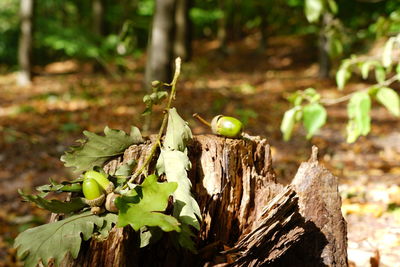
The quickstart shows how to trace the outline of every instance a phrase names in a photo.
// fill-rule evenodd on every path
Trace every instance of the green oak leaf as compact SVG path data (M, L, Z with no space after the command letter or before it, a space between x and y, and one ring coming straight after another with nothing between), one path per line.
M36 190L43 192L82 192L82 188L81 183L77 182L73 182L65 181L61 183L59 183L51 179L50 180L50 184L47 184L36 187Z
M184 151L186 146L187 142L192 139L192 134L187 122L182 119L177 112L175 108L171 108L168 113L168 123L165 138L163 143L163 147L171 150L175 150Z
M69 252L75 260L78 256L82 241L90 239L94 230L94 226L102 227L104 224L106 219L100 216L94 215L90 212L85 212L85 213L74 215L63 220L43 225L29 229L19 234L15 240L14 246L18 251L17 256L24 261L26 267L35 267L40 261L47 267L49 259L54 259L56 266L60 264L61 261Z
M124 131L111 129L107 127L104 130L105 136L101 136L87 131L82 132L87 138L87 140L78 140L82 145L72 147L60 158L65 164L66 167L75 167L76 171L80 172L91 169L96 166L100 166L111 157L122 154L124 150L133 144L137 144L143 142L142 137L138 128L132 126L130 135L127 135Z
M156 175L149 175L141 185L137 186L132 190L133 196L123 196L116 198L115 203L119 210L118 219L118 226L123 227L130 224L134 230L137 231L144 226L159 226L164 232L175 231L180 232L179 222L174 217L161 213L167 208L169 196L175 191L178 185L175 183L170 182L158 183Z
M315 103L304 106L303 111L303 125L307 132L307 139L311 138L318 130L320 128L326 123L327 113L324 107L318 103Z
M132 171L134 167L135 167L137 163L135 160L132 159L130 160L118 167L116 171L113 175L114 175L119 178L126 178L132 174Z
M34 203L39 207L50 211L54 213L64 213L66 214L74 212L80 210L86 206L87 206L85 202L84 202L82 198L72 198L71 201L67 202L63 202L58 200L47 200L42 197L38 195L28 195L22 192L22 190L18 190L19 194L21 195L24 200Z
M145 227L140 228L139 233L140 238L140 242L139 247L142 248L154 243L155 243L162 238L163 234L163 231L158 227L149 227L143 226Z
M173 194L174 199L173 212L174 217L178 219L181 224L182 231L177 234L178 243L182 246L195 252L195 247L192 238L194 235L190 226L199 229L200 227L201 215L200 209L196 201L191 194L191 182L188 177L187 172L191 167L191 164L187 155L186 143L192 138L192 134L187 124L178 114L174 108L169 110L168 124L165 137L159 158L158 159L156 167L158 174L165 174L168 182L175 182L178 184L178 188Z
M102 226L98 229L99 234L98 237L102 239L103 239L107 238L109 233L113 226L117 224L118 220L118 215L113 213L107 213L102 217L104 218L104 222Z
M179 185L173 195L174 199L174 209L173 211L174 217L179 218L179 221L192 226L199 230L200 226L199 223L199 218L201 218L201 214L200 209L196 201L193 197L190 190L192 185L188 177L187 172L191 167L191 164L186 151L184 152L173 150L162 149L157 164L157 170L159 174L165 173L166 177L169 182L175 182Z

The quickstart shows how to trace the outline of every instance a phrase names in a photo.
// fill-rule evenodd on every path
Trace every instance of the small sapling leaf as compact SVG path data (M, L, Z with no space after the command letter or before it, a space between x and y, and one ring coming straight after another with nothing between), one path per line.
M382 53L382 63L385 68L387 68L391 66L392 62L392 52L396 39L395 37L391 37L385 44L384 49Z
M354 142L360 135L367 135L370 131L370 127L371 119L369 113L371 109L371 100L369 94L365 92L358 92L353 95L348 104L347 108L349 120L347 127L347 134L348 132L347 142L350 143Z
M338 71L337 71L336 75L336 79L337 85L340 91L341 90L344 88L344 87L346 83L350 78L351 77L351 73L348 68L347 65L342 64L342 65Z
M384 83L386 77L386 73L384 68L382 66L378 65L375 68L375 77L378 83L380 84Z
M307 20L311 23L317 22L319 19L324 9L324 5L323 0L306 0L305 3L305 13Z
M317 103L313 103L313 104L306 105L303 109L303 124L307 132L307 139L309 139L326 123L327 113L324 107L321 105Z
M284 140L287 141L290 139L294 126L297 120L297 116L301 111L301 106L296 106L286 111L282 120L281 124L280 129L283 135Z
M399 117L400 115L400 101L398 93L392 89L387 87L381 87L376 94L376 97L377 101L387 108L387 110L395 116Z

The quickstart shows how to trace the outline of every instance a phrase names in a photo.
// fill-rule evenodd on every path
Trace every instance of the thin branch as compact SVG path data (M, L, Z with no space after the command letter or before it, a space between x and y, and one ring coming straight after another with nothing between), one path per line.
M142 174L145 169L147 168L151 161L157 149L157 148L161 146L161 139L166 126L168 121L168 112L171 107L172 102L175 98L176 92L176 86L181 70L181 59L179 56L175 61L175 71L173 79L170 85L171 85L171 92L165 109L165 113L163 119L162 124L159 130L156 140L151 148L150 153L143 164L140 169L136 170L129 180L122 188L122 189L126 189L128 185L128 183L132 183L138 176Z
M321 103L327 106L334 105L339 103L344 102L350 99L351 99L352 96L360 91L356 91L349 94L336 99L321 99L320 103ZM389 79L385 81L382 83L378 83L371 86L363 90L361 90L361 92L367 92L371 89L377 87L383 87L388 86L395 82L399 79L398 75L394 75Z

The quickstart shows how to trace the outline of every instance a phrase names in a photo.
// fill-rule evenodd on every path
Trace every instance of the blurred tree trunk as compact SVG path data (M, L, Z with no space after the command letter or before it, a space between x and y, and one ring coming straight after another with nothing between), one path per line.
M172 70L173 40L174 17L175 13L175 0L156 0L156 6L155 11L149 44L147 49L148 53L145 74L145 85L148 91L151 89L150 84L153 80L158 80L164 82L169 82L171 79Z
M101 36L103 35L104 31L103 27L104 15L104 4L102 0L93 0L92 3L92 13L93 23L92 28L93 26L93 31L96 35Z
M33 24L34 0L20 0L20 5L21 31L19 40L18 59L20 71L17 80L18 85L22 86L26 86L31 83L32 75L32 46Z
M223 53L224 55L227 51L227 22L228 12L226 7L227 5L226 0L218 0L218 4L219 8L222 12L222 16L220 17L218 21L217 38L219 42L219 52Z
M191 56L191 21L189 17L189 12L192 2L191 0L176 0L175 17L175 28L174 49L174 57L180 57L184 61L190 60Z
M230 27L229 31L230 35L233 40L241 40L243 36L243 31L242 31L244 26L243 23L244 23L242 13L242 1L240 0L232 0L231 4L232 6L230 17L232 21L229 23Z
M268 25L268 10L264 1L258 1L257 4L256 8L258 9L258 13L260 17L261 21L260 22L260 32L261 36L259 46L259 51L262 51L266 49L267 45L268 37L267 33Z
M329 78L330 74L331 66L331 61L329 53L329 44L326 30L331 22L333 18L331 13L327 12L324 12L322 16L322 23L320 32L319 37L319 75L320 78Z

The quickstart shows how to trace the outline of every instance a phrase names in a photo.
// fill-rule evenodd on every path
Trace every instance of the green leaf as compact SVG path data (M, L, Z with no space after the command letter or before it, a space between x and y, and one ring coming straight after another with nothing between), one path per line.
M347 107L349 120L347 127L347 134L348 132L347 142L351 143L355 141L360 135L367 135L370 131L370 123L371 119L369 114L371 107L371 100L369 95L365 92L358 92L353 95L349 102Z
M191 237L194 236L189 226L191 226L199 230L201 217L200 209L196 201L191 194L191 182L187 175L187 170L189 170L191 166L187 153L186 144L192 137L190 129L185 121L177 114L175 109L171 109L169 113L168 124L166 134L161 152L157 162L156 168L158 173L161 174L165 173L167 181L171 182L175 182L179 185L173 195L174 199L173 212L174 217L177 218L182 225L182 229L188 229L188 231L181 231L178 235L178 241L180 245L194 251L194 243Z
M193 232L189 225L185 224L182 224L181 227L181 232L179 233L173 233L175 239L177 240L181 247L183 247L193 252L194 253L196 253L197 249L196 251L195 243L193 242L193 238L197 237L196 236Z
M400 117L400 102L399 95L392 89L387 87L383 87L378 90L378 91L376 95L376 99L384 106L394 115L398 117L399 115Z
M177 112L175 108L171 108L169 111L168 122L165 138L163 144L164 147L171 150L175 150L184 151L186 146L187 142L192 139L192 134L187 122L182 119Z
M332 58L336 58L343 54L343 46L341 41L340 40L340 39L332 37L333 38L329 38L329 56Z
M134 196L126 196L118 197L115 202L119 210L118 219L118 226L123 227L130 224L134 230L137 231L144 226L159 226L164 232L175 231L180 231L179 222L174 217L161 213L167 208L169 196L175 191L178 185L175 183L170 182L158 183L156 175L151 175L146 178L142 184L134 188Z
M74 183L67 181L65 181L61 183L59 183L51 179L50 180L50 184L48 184L36 187L36 191L37 190L41 192L82 192L82 187L80 183Z
M321 97L319 93L313 88L306 88L303 93L306 99L311 103L317 102L319 101Z
M108 237L109 233L113 226L117 224L118 220L118 215L113 213L107 213L102 217L104 220L103 224L98 230L99 233L98 238L104 239Z
M139 247L142 248L154 243L161 239L161 238L163 234L162 230L158 227L143 227L139 229L140 243Z
M56 264L59 265L62 260L69 252L74 259L77 258L80 248L82 240L86 240L90 239L94 230L94 226L102 227L104 224L104 217L94 215L90 212L86 212L81 214L72 216L63 220L29 229L19 234L15 240L14 246L18 251L17 255L24 261L26 267L35 267L41 260L46 267L49 259L54 259Z
M80 210L86 206L87 206L84 201L80 198L72 198L71 201L67 202L63 202L58 200L47 200L42 197L38 195L28 195L23 193L22 190L18 190L19 194L21 195L24 200L34 203L39 207L50 211L54 213L63 213L67 214L76 211Z
M375 76L378 83L380 84L384 83L384 82L386 78L386 74L385 69L381 66L379 65L375 67Z
M107 127L104 130L105 136L101 136L84 130L84 134L88 139L84 141L80 140L77 141L83 143L78 146L72 147L70 151L66 152L61 158L66 167L75 167L76 171L80 172L91 169L95 166L101 166L111 157L122 154L124 150L133 144L137 144L143 142L139 129L132 126L130 135L127 135L124 131L111 129Z
M346 83L350 78L351 77L351 73L348 68L348 65L346 64L342 64L342 65L339 69L336 74L336 82L338 86L339 90L342 90L344 87Z
M192 184L187 175L187 171L192 167L186 152L184 152L173 150L161 149L160 157L157 162L157 172L160 174L166 173L166 177L169 182L175 182L179 185L173 195L174 199L174 209L173 211L174 217L179 218L179 221L185 224L188 224L198 229L200 228L199 222L199 218L201 218L201 214L200 209L196 201L191 194L191 188Z
M324 107L317 103L313 103L315 104L310 104L304 107L303 110L303 124L307 132L307 139L310 139L318 130L320 128L326 123L327 113Z
M136 165L137 164L135 160L132 159L128 161L120 166L119 166L114 175L119 178L126 178L132 174L132 171L133 169Z
M283 134L283 137L285 141L288 141L291 137L292 132L295 124L297 120L297 114L301 111L301 107L299 106L297 106L293 108L286 111L282 120L281 124L280 129Z
M293 106L297 106L301 105L301 104L303 100L303 92L299 90L291 94L287 97L287 99Z
M397 80L400 80L400 63L398 63L396 67Z
M392 62L392 52L396 38L392 37L385 43L384 49L382 53L382 63L385 68L387 68L391 66Z
M158 88L153 88L153 89L157 90L152 93L144 96L143 98L143 102L146 104L146 108L142 115L147 115L152 113L152 109L153 105L155 105L160 104L162 100L166 98L168 95L169 94L165 91L158 91L157 92Z
M327 1L330 9L333 14L337 14L338 10L338 7L336 2L334 1L336 0L329 0Z
M374 61L367 61L365 62L360 65L360 69L361 73L363 79L367 79L368 78L368 74L371 66L375 65L378 62Z
M317 22L319 19L324 9L324 4L322 0L305 0L305 13L307 20L311 23Z

